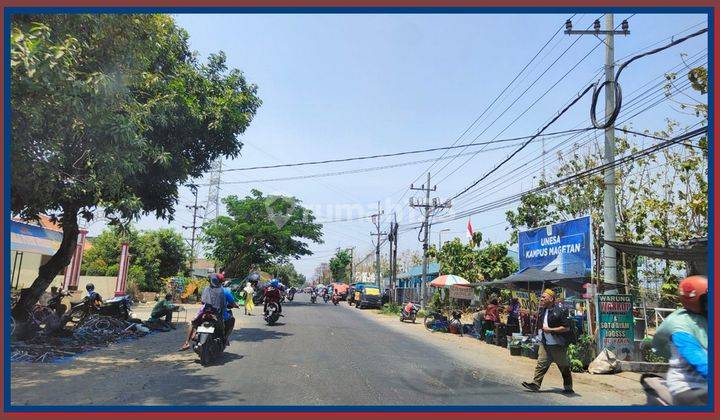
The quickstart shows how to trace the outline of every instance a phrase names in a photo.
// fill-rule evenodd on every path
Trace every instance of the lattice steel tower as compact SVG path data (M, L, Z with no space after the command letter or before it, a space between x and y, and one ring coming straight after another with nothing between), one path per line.
M207 202L205 207L204 222L217 218L219 214L219 196L222 168L222 159L219 158L211 164L208 195Z

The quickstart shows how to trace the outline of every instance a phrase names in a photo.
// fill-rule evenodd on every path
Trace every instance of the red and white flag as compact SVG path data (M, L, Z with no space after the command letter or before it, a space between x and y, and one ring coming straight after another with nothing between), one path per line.
M467 228L467 236L468 238L472 238L474 233L470 218L468 219Z

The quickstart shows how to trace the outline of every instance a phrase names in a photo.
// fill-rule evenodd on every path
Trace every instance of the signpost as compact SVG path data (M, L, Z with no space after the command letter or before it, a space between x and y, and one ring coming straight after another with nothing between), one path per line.
M597 306L599 338L598 342L600 351L605 348L613 352L617 356L618 360L627 361L631 361L635 360L633 303L631 295L617 295L597 295Z

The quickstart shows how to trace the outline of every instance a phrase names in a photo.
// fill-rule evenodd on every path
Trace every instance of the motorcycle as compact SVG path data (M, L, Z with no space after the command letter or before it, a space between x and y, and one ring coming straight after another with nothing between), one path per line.
M403 322L406 320L409 320L415 323L417 315L420 309L418 305L412 302L410 302L404 306L401 312L400 317L400 321Z
M340 300L340 295L338 294L334 294L332 297L332 303L337 306Z
M647 400L647 405L652 406L672 406L672 397L665 384L663 377L653 374L646 374L641 375L640 382L645 392Z
M109 316L127 321L129 321L134 318L134 316L131 310L131 304L130 299L126 296L120 296L107 300L102 303L98 310L100 315Z
M461 321L461 317L462 313L458 310L454 310L452 313L452 320L450 320L448 327L448 331L453 334L459 334L462 338L463 334L463 326Z
M327 293L323 294L323 299L324 303L327 303L329 300L330 299Z
M283 316L279 312L280 309L278 304L274 302L269 302L264 314L264 319L268 325L272 326L276 323L280 316Z
M224 324L222 318L217 315L214 311L205 311L202 316L201 321L192 340L192 348L200 357L201 364L205 366L209 365L212 361L217 359L221 355L225 348Z
M293 301L295 292L291 291L287 293L287 299L289 302Z
M430 331L447 331L449 327L449 322L446 316L439 312L435 311L430 313L424 318L423 325Z
M311 303L316 303L317 297L317 293L312 291L310 299Z

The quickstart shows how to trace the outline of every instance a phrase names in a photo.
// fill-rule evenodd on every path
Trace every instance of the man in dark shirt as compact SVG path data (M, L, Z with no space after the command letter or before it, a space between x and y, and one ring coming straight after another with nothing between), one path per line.
M534 392L539 391L544 376L553 362L557 365L563 377L564 393L573 394L572 378L569 359L567 355L568 342L565 335L569 330L569 320L567 311L555 304L555 293L550 288L543 292L540 301L541 310L539 314L537 329L541 342L538 353L538 360L533 381L521 383L523 387Z

